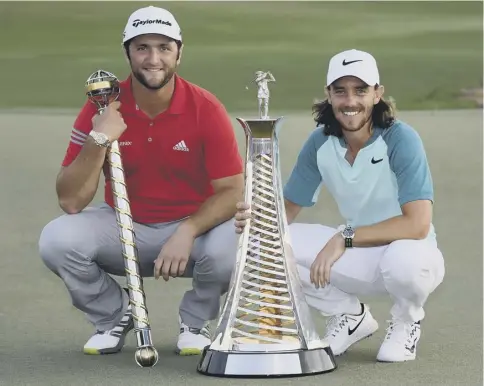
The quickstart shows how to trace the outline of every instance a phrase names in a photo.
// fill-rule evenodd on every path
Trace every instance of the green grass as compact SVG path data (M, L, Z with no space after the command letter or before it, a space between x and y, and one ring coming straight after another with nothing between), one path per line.
M138 7L150 4L166 7L174 13L181 24L186 45L179 74L215 93L230 110L256 109L256 90L245 91L245 86L250 84L256 69L270 69L278 81L271 88L270 110L309 110L314 98L322 98L327 65L331 56L338 51L350 48L368 50L376 56L387 95L396 99L398 109L437 109L474 107L473 103L457 98L460 88L479 87L482 79L482 2L192 2L0 2L0 64L3 91L0 95L0 108L19 107L78 108L85 99L83 86L88 76L98 68L105 68L123 79L129 72L121 50L121 35L129 14Z

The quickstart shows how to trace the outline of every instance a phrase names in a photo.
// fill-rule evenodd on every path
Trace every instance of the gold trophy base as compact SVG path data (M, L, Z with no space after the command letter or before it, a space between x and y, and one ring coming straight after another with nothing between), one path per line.
M141 367L153 367L158 361L158 354L156 350L152 347L141 347L136 350L135 355L135 360L137 364Z

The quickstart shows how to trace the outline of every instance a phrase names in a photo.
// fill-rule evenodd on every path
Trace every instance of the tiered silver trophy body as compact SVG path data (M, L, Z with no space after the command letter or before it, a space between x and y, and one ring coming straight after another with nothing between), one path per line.
M276 81L270 72L257 71L255 76L258 86L259 118L251 119L236 118L244 129L246 140L245 201L251 205L251 217L240 236L236 263L226 300L211 343L204 351L197 370L204 375L231 377L271 377L298 376L324 373L337 369L333 354L328 344L318 337L303 292L293 254L284 205L280 168L278 136L283 117L272 118L268 117L268 102L269 96L267 81Z
M142 278L140 274L139 262L134 230L122 160L118 141L113 141L108 150L108 160L110 168L110 175L120 239L122 247L122 255L124 259L128 289L134 322L134 327L137 343L137 349L135 355L135 361L141 367L152 367L158 362L158 353L152 344L151 329L146 304ZM118 99L120 92L119 81L113 74L102 70L98 70L90 76L86 82L86 94L89 100L96 105L99 114L102 114L109 104Z

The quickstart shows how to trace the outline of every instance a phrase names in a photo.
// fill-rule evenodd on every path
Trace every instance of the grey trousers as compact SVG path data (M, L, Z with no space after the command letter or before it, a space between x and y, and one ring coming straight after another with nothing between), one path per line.
M110 275L125 276L124 261L121 253L122 249L119 239L115 211L105 203L95 207L90 207L77 214L60 216L47 224L42 231L39 242L39 253L46 266L54 273L63 280L75 307L86 314L89 321L99 330L108 330L118 324L128 305L128 298L120 286ZM189 262L184 277L192 277L192 289L184 294L179 309L180 315L184 323L191 327L201 328L205 322L216 319L219 313L221 297L228 289L232 271L235 266L238 236L235 231L232 219L214 228L195 240ZM180 222L180 221L145 225L134 222L134 229L137 243L140 265L140 272L143 277L153 277L154 262L167 239L173 234Z

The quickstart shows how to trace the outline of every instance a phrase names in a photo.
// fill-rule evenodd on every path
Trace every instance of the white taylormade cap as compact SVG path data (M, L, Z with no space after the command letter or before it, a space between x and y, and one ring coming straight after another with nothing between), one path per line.
M328 86L338 79L345 76L353 76L360 79L369 85L373 86L380 83L378 67L375 58L369 53L361 51L355 49L351 49L337 54L331 58L328 69L326 86Z
M143 34L157 34L164 35L173 39L182 41L181 30L174 16L168 11L159 7L148 6L137 10L130 15L123 34L123 43L133 38Z

